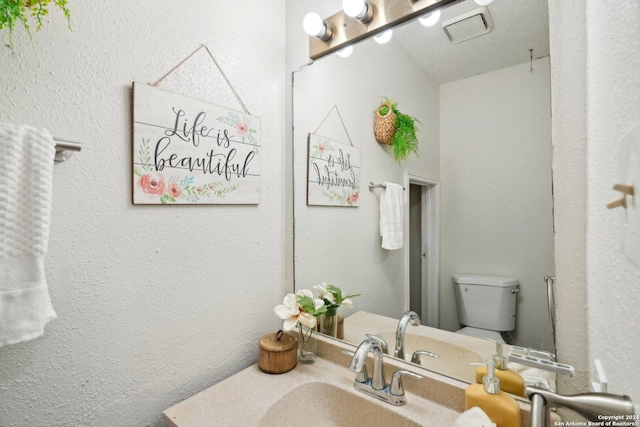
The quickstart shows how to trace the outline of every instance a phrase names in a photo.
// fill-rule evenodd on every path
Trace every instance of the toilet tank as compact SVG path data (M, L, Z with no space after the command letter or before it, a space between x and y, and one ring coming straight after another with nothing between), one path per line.
M518 281L512 277L490 275L468 274L454 274L453 277L460 323L467 326L496 331L511 331L515 329L516 304Z

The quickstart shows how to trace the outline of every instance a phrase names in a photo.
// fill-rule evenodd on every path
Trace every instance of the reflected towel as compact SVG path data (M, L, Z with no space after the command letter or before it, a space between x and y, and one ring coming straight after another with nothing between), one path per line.
M473 407L466 411L457 418L455 422L454 427L496 427L496 424L492 422L485 412L478 407Z
M522 377L526 386L530 386L539 384L555 393L555 379L556 375L552 372L537 368L527 366L509 361L508 367Z
M404 208L404 190L402 186L398 184L385 182L386 187L381 194L380 201L380 234L382 237L382 248L390 250L399 249L403 247L403 230Z
M18 126L0 123L0 158L4 164L0 168L0 181L3 186L0 197L0 346L15 344L43 336L45 325L56 317L49 295L45 277L44 262L48 241L52 190L52 180L55 151L55 143L47 131L25 126Z

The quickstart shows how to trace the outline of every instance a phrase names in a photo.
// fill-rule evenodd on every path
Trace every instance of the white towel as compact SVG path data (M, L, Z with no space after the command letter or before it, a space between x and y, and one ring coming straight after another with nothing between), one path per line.
M478 407L473 407L466 411L457 418L455 422L454 427L496 427L496 424L492 422L485 412Z
M523 379L526 386L537 385L535 384L541 383L548 389L553 392L555 392L555 380L556 374L542 369L527 366L509 361L508 368L519 374Z
M380 234L382 237L382 248L389 250L399 249L403 247L403 230L404 208L404 190L402 186L398 184L385 182L386 187L381 194L380 201Z
M45 277L44 262L48 241L51 205L53 168L55 152L55 143L47 131L25 126L17 126L0 123L0 182L2 186L0 190L0 346L15 344L43 336L45 325L56 317L49 295Z

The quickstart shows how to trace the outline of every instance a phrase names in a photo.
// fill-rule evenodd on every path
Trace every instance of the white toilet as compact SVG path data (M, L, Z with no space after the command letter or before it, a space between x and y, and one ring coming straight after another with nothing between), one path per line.
M465 327L455 332L462 334L482 338L489 338L497 341L505 342L500 333L515 330L516 300L518 289L518 280L512 277L474 274L454 274L453 279L456 296L459 321Z

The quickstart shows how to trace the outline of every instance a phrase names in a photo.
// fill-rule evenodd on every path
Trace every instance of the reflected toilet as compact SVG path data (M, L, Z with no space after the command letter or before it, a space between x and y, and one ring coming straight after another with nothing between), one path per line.
M518 289L518 281L514 277L474 274L453 274L453 280L456 297L459 322L466 327L455 332L462 334L479 338L487 338L501 342L505 341L501 333L515 330L516 300Z

